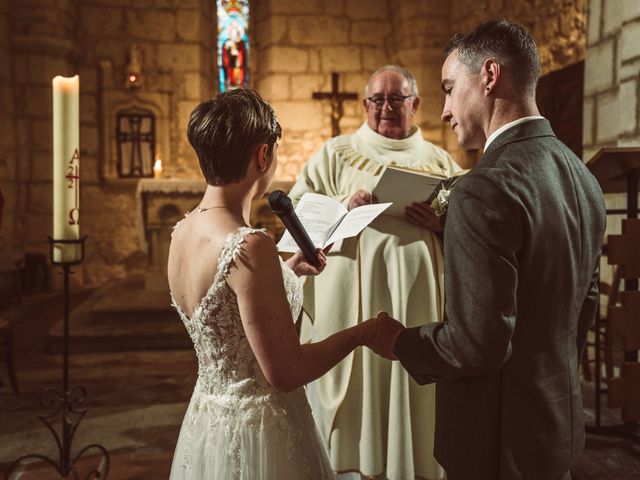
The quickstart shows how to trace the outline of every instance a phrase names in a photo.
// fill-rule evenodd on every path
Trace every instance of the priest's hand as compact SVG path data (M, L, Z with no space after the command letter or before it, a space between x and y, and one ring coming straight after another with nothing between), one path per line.
M349 201L348 206L348 211L359 206L375 203L377 203L377 198L369 192L365 190L361 189L354 194Z
M422 228L430 230L436 233L439 233L443 231L443 226L439 217L435 214L435 210L425 202L421 202L419 203L414 203L405 208L405 217L409 222Z
M319 266L312 265L305 257L300 250L286 261L287 265L291 268L298 277L305 275L310 276L318 275L323 271L326 266L327 261L326 252L320 249L316 249L316 256Z
M397 360L394 350L397 339L400 334L405 328L401 323L391 317L385 312L379 312L376 317L377 323L377 328L374 336L372 340L367 346L379 355L390 360Z

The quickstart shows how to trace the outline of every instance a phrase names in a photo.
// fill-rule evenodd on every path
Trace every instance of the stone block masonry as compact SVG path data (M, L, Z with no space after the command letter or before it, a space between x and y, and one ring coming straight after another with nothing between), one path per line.
M7 199L0 242L10 238L18 249L46 250L43 235L50 231L51 216L46 203L51 181L46 163L51 154L50 83L53 75L81 74L81 108L82 206L86 213L81 230L93 238L83 270L84 280L96 284L123 273L141 253L136 231L135 183L108 184L101 177L106 126L100 101L105 81L119 96L161 98L167 133L162 140L166 176L200 178L198 164L184 132L192 106L216 93L215 1L207 0L0 0L0 61L9 67L0 71L0 124L11 126L0 133L0 188ZM275 107L284 130L276 180L293 181L311 156L331 136L330 102L311 100L314 91L330 91L332 71L340 74L339 90L358 93L358 100L345 102L341 126L343 134L355 131L366 118L362 103L366 81L379 66L395 62L408 68L417 78L422 99L416 120L429 140L448 149L463 166L475 162L475 155L461 151L454 136L440 120L443 99L439 81L443 47L454 32L468 30L484 19L505 16L528 25L537 40L545 73L584 59L588 7L589 48L593 48L596 62L588 64L589 92L585 140L592 149L600 142L629 142L638 136L638 75L640 71L639 42L632 41L639 24L636 0L450 0L266 0L251 2L251 84ZM127 91L124 85L130 49L135 44L141 49L144 85L140 91ZM603 122L617 108L625 128ZM612 100L620 93L625 105ZM615 2L624 6L621 11L614 10ZM102 78L102 71L109 71L109 79Z

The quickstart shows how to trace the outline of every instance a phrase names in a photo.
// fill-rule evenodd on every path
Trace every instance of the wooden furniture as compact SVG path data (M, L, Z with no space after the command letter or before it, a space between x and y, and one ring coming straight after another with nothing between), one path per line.
M624 219L622 225L622 235L609 235L609 263L618 265L622 276L627 284L630 279L635 282L635 289L626 288L621 294L621 304L612 308L610 315L610 335L620 337L623 343L624 357L620 376L608 378L608 400L611 407L622 408L622 420L635 422L640 421L640 362L638 362L638 350L640 350L640 293L637 289L637 283L640 276L640 257L637 252L640 244L640 219Z
M597 315L595 329L595 343L596 363L595 367L596 399L595 426L586 430L594 433L628 437L640 442L638 427L640 419L640 363L637 358L640 347L640 293L638 289L638 280L640 276L640 258L637 253L640 243L640 221L638 217L638 185L640 178L640 148L635 147L623 148L608 147L602 149L586 164L598 181L604 193L626 193L626 209L607 209L608 216L621 215L626 217L622 222L622 233L618 235L609 235L606 250L609 264L616 265L620 276L624 281L624 291L620 292L620 305L613 306L607 315L607 337L618 337L622 339L624 352L620 376L606 375L607 389L602 387L601 369L602 319ZM600 422L600 396L607 393L610 406L620 408L624 425L618 425L603 427Z
M13 332L12 323L7 319L0 317L0 361L4 361L6 364L10 383L15 393L20 393L15 372L13 352ZM0 377L0 386L4 385L2 380Z
M594 323L590 329L590 336L595 337L596 324L599 328L598 335L601 340L598 345L600 358L604 360L604 369L606 378L613 378L613 368L622 362L614 360L614 347L613 336L610 331L611 329L611 313L618 304L620 295L619 292L621 280L620 268L616 267L613 272L611 283L600 281L599 285L600 293L600 303L598 313L599 317L598 321ZM595 354L591 358L589 354L591 348L595 351L596 345L595 341L588 341L581 360L582 369L585 381L592 382L592 375L591 364L595 362Z

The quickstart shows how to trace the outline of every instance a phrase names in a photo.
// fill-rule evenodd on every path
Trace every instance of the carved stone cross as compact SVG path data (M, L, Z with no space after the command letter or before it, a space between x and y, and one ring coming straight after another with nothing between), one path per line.
M347 92L339 92L339 74L334 72L332 74L332 87L331 92L313 92L312 97L315 100L331 100L331 106L332 137L340 135L340 128L339 123L344 113L343 110L343 102L346 100L357 100L357 93Z

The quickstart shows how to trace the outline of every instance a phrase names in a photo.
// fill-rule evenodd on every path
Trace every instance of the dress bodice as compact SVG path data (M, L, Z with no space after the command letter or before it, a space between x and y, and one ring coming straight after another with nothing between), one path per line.
M242 250L245 237L252 234L266 235L265 231L242 227L227 236L219 257L213 283L189 318L171 297L172 301L193 342L198 361L198 378L182 425L170 476L170 480L198 480L203 479L222 480L275 480L291 478L313 480L334 478L326 453L315 429L311 412L302 387L287 393L279 391L267 382L247 339L240 316L236 296L226 281L231 267ZM293 319L298 317L302 305L302 285L292 270L281 260L282 276Z
M190 317L185 314L172 297L172 302L179 314L194 345L198 361L198 382L196 389L207 395L228 394L259 394L271 388L264 377L247 339L239 313L236 296L227 283L226 278L233 263L242 248L246 235L255 234L265 235L264 230L242 227L228 235L220 254L213 283ZM302 286L297 276L285 263L281 261L285 289L294 320L300 314L302 301Z

